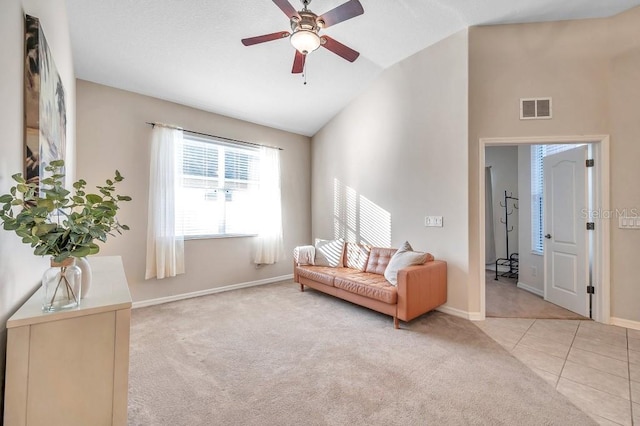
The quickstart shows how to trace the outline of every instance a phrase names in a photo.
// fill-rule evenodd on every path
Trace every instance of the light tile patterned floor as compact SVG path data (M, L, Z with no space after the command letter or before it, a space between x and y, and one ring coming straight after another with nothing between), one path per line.
M640 425L640 331L602 324L591 321L506 318L488 318L475 324L489 336L499 343L587 414L602 425Z

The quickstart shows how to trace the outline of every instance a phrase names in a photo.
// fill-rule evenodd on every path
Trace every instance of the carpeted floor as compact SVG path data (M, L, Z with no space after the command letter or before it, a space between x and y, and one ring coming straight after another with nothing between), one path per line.
M287 282L240 290L134 310L132 320L129 403L129 425L426 425L592 425L592 420L469 321L436 312L425 315L395 330L389 317L312 290L301 293L293 282Z
M517 287L517 280L503 277L499 277L498 281L494 281L495 275L495 271L486 270L486 317L516 318L553 319L577 319L581 320L588 319L578 314L546 301L541 297Z

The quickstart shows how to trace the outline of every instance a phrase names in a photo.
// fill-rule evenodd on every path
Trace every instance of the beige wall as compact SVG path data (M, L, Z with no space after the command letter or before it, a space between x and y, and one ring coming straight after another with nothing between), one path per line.
M516 25L509 25L471 28L469 44L469 97L470 101L469 130L469 170L470 186L469 197L470 285L470 307L476 311L480 304L478 248L478 154L479 138L595 134L611 134L611 204L614 209L640 207L640 195L628 182L636 182L640 176L636 163L640 133L635 107L640 99L638 88L639 49L640 45L637 28L640 23L640 7L629 12L607 19ZM628 231L619 231L615 222L612 226L611 256L612 260L612 316L640 322L640 312L637 308L640 292L634 278L633 253L637 251L640 236ZM519 97L553 97L553 120L519 121Z
M494 218L492 218L494 226L494 235L497 258L506 258L510 254L518 252L519 230L519 216L520 210L513 208L514 204L513 200L508 202L509 211L513 213L508 217L509 223L509 228L513 228L509 235L509 254L506 253L506 226L500 221L505 219L505 212L500 203L504 204L504 192L506 191L514 197L518 198L518 148L514 146L501 146L499 147L487 147L485 154L485 166L491 166L493 190L492 193Z
M467 200L467 34L465 30L395 65L386 71L350 105L327 124L313 139L313 179L312 190L313 236L319 238L342 236L375 244L390 244L396 248L407 239L416 250L425 250L448 262L448 307L467 312L468 259ZM424 215L444 215L444 228L424 228Z
M75 84L65 4L64 0L3 0L0 5L0 79L0 194L6 193L13 184L11 175L23 171L23 137L24 133L23 106L24 12L39 18L65 89L67 106L67 157L69 174L73 174L75 143ZM48 260L33 255L31 248L21 243L15 234L0 230L0 390L4 385L4 374L6 334L5 322L39 286L42 274L48 266ZM2 418L2 403L5 394L0 391L0 418Z
M480 298L478 250L479 235L478 170L479 139L485 137L503 137L589 134L607 133L608 112L605 100L607 92L607 68L605 60L606 23L602 20L586 20L534 24L476 27L470 28L469 53L469 109L469 174L470 178L469 205L470 282L469 287L470 309L478 312L480 308ZM519 120L519 98L542 97L553 97L553 120Z
M635 209L640 215L640 191L636 184L640 179L640 168L638 164L640 155L640 80L640 6L611 20L608 25L611 33L610 44L615 48L610 61L610 91L609 95L610 108L611 160L611 201L613 209ZM617 229L617 218L612 225L611 258L612 280L611 316L640 322L640 294L638 256L640 245L640 232L633 230L625 230Z
M122 193L134 197L132 202L123 204L118 218L132 230L106 242L100 254L122 256L134 301L142 301L277 277L291 274L291 252L296 245L310 243L310 138L237 120L152 98L84 81L77 81L78 131L78 176L84 178L91 186L100 183L118 169L125 178L121 186ZM256 269L251 260L253 238L228 238L185 241L186 274L162 280L144 280L146 240L148 184L151 127L144 122L156 122L179 124L185 128L232 138L281 147L283 212L285 248L288 258L276 264Z

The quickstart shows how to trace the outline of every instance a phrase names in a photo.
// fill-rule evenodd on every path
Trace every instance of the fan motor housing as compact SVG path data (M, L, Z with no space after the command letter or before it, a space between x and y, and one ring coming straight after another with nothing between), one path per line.
M305 30L312 31L316 33L320 30L324 22L314 13L310 11L298 11L299 17L300 18L296 17L291 18L291 27L293 32L300 30Z

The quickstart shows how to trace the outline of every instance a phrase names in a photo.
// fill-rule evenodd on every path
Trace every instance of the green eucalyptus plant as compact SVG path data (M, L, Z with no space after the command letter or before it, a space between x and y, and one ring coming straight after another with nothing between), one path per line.
M83 257L99 253L99 248L95 240L105 242L108 235L115 236L115 231L119 234L130 228L118 222L116 215L120 202L132 200L129 196L117 195L115 186L124 179L116 169L114 179L107 179L105 185L96 187L99 193L85 193L86 181L81 179L73 184L74 194L64 187L64 160L55 160L44 169L52 174L41 181L43 187L39 188L38 182L27 182L20 172L11 177L18 183L11 188L10 193L0 196L0 216L5 230L13 231L22 238L22 242L35 248L33 254L52 256L54 261L59 263L70 257Z

